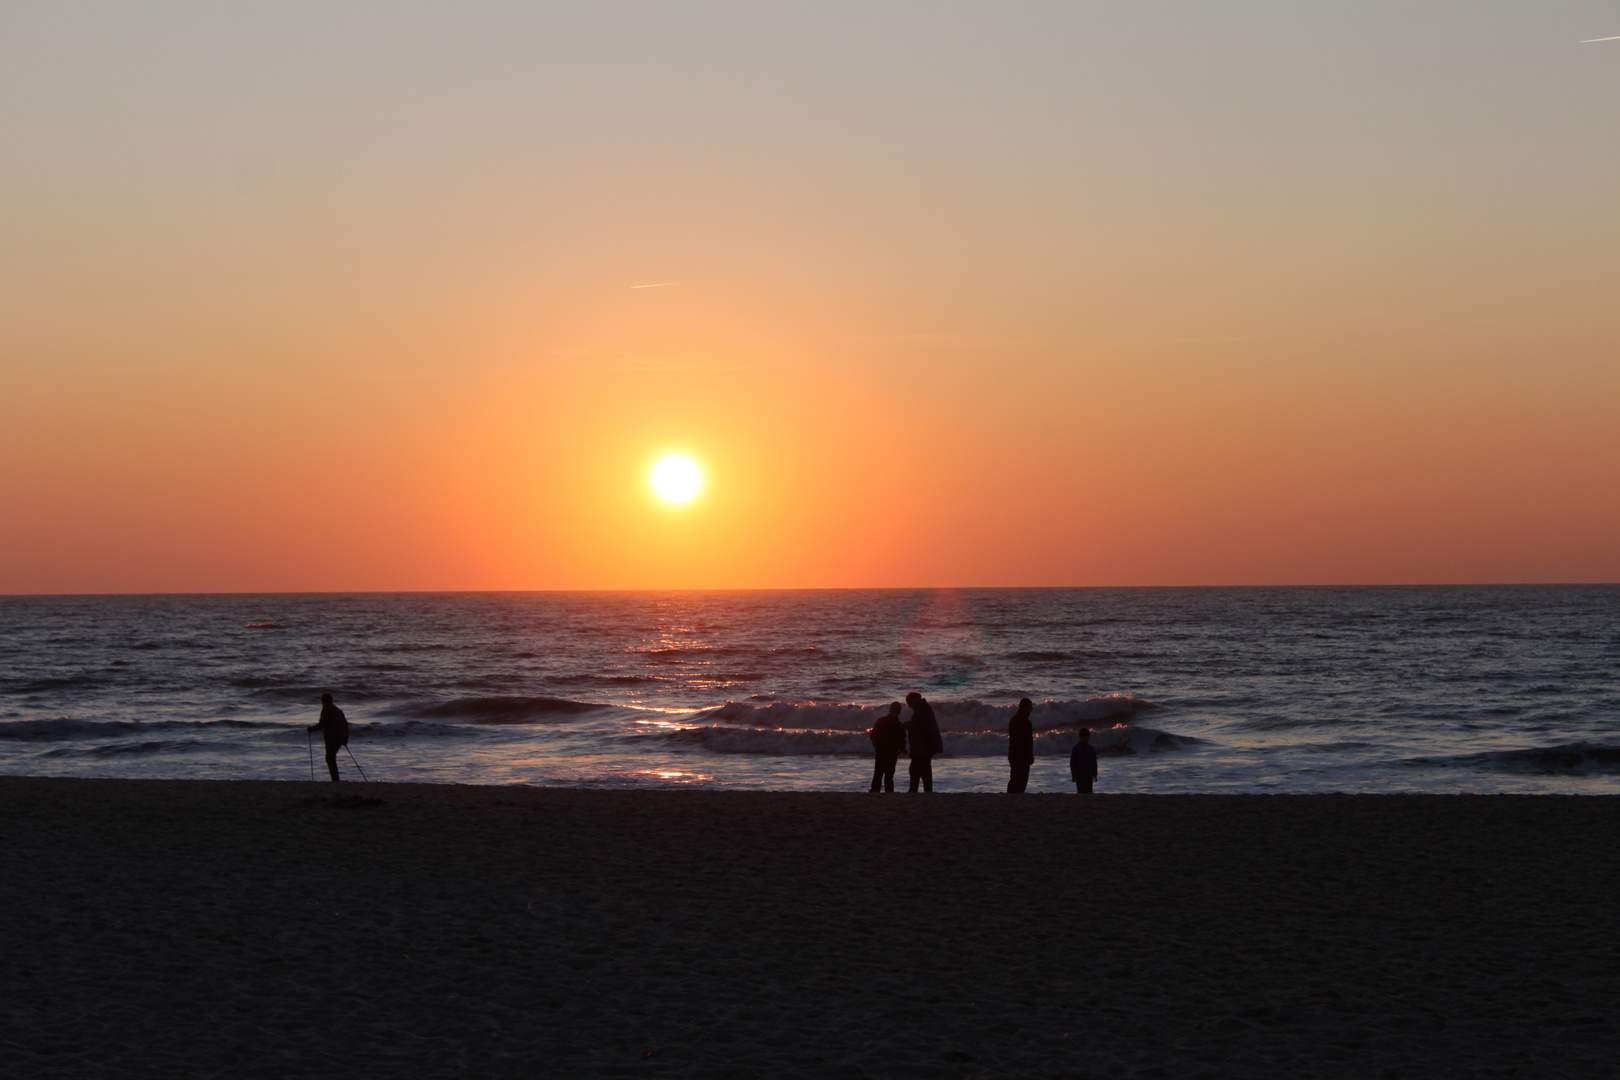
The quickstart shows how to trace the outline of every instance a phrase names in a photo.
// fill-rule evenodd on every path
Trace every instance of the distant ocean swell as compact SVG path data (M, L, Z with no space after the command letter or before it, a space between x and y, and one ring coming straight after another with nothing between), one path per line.
M130 721L90 721L65 717L56 719L37 719L0 722L0 740L55 741L114 738L126 735L140 735L170 731L177 732L205 733L212 729L286 729L289 725L274 722L230 720L186 721L174 720L145 723Z
M478 724L558 724L598 716L641 713L664 715L666 710L639 710L632 707L543 696L479 696L438 700L410 701L376 708L373 715L382 718L404 718ZM694 712L692 720L754 727L865 732L887 711L887 705L871 705L775 702L763 706L730 700L722 706ZM1151 702L1117 693L1076 700L1041 702L1031 716L1036 729L1070 727L1121 717L1154 707ZM1012 705L993 705L971 699L962 701L937 700L933 703L942 731L973 732L1005 728L1016 708Z
M148 753L196 747L222 748L243 737L278 740L285 738L303 744L305 722L219 720L197 721L174 720L147 722L117 721L94 721L64 718L0 722L0 743L83 743L84 749L61 748L47 752L47 757L76 753ZM402 722L355 722L350 725L352 739L403 738L431 736L474 736L479 729L471 725L410 720ZM106 741L133 737L135 741L115 742ZM174 736L156 741L150 736Z

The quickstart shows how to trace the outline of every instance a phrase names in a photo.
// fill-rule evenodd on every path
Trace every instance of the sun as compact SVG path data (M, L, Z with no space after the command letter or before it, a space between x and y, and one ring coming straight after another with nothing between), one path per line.
M690 501L701 490L703 482L702 471L695 461L684 455L668 455L659 460L652 470L650 478L652 488L658 497L669 503L684 503Z

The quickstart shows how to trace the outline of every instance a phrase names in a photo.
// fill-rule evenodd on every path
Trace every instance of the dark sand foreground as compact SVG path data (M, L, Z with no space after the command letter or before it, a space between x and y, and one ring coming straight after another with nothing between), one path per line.
M0 1074L9 1077L1001 1076L1062 1077L1613 1077L1620 1073L1620 802L1608 798L1391 796L899 796L597 791L347 784L336 790L382 804L334 806L332 784L0 779Z

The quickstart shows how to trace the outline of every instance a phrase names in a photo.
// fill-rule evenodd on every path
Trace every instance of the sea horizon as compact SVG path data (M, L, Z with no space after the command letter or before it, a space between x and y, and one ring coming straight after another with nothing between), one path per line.
M462 595L736 593L823 593L961 591L1200 590L1204 591L1283 589L1289 590L1539 588L1593 588L1620 587L1620 581L1466 581L1458 582L1421 582L1230 584L1016 585L934 585L729 587L705 586L574 588L316 589L41 592L0 593L0 599L95 597L192 597Z

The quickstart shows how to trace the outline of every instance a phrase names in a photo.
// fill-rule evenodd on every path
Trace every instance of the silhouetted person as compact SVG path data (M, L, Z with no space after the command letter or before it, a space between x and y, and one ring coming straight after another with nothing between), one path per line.
M346 717L342 710L335 706L330 692L321 696L322 707L318 723L307 728L308 732L322 731L325 749L325 758L330 774L331 780L335 782L340 779L337 763L337 753L348 741L349 729Z
M1019 701L1016 713L1009 723L1008 732L1008 757L1010 772L1007 793L1022 793L1026 791L1030 769L1034 762L1033 730L1030 716L1033 706L1031 699L1024 698Z
M889 712L875 723L869 734L875 753L875 766L870 792L895 792L894 776L899 754L906 746L906 732L899 718L902 707L898 701L889 705Z
M1090 727L1081 727L1079 731L1079 740L1071 751L1070 762L1071 775L1076 785L1078 794L1092 795L1094 781L1098 773L1098 764L1096 751L1090 744L1091 731Z
M920 693L913 691L906 696L906 704L912 708L912 718L905 722L909 752L909 793L917 793L920 780L924 793L931 793L933 780L931 766L932 758L943 751L943 744L934 711Z

